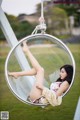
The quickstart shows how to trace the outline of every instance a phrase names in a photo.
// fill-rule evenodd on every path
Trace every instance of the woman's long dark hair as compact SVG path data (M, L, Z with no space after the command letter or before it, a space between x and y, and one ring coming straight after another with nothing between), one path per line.
M56 82L61 81L62 83L62 81L66 81L70 84L71 84L73 73L73 67L74 66L70 65L66 64L68 65L64 65L60 68L60 72L62 68L64 68L67 74L67 76L63 79L65 80L63 80L60 78L58 78Z

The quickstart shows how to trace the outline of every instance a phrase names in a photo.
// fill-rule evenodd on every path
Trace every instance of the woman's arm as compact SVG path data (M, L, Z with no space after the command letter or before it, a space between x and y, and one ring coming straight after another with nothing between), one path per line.
M33 67L31 70L27 71L15 72L9 72L8 75L13 77L17 79L18 77L23 76L29 76L36 75L37 72L36 71Z
M56 93L57 97L62 95L68 88L69 87L69 83L66 81L64 81L60 86L60 87Z

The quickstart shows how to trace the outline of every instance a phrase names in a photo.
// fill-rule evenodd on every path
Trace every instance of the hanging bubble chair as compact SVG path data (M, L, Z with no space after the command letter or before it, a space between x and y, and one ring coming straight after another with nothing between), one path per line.
M68 48L62 41L55 37L48 34L34 34L36 35L31 35L22 39L17 45L13 47L9 53L7 58L6 60L5 69L6 79L11 90L18 98L26 103L34 104L32 103L26 101L27 97L28 96L33 84L35 80L35 76L28 76L20 77L16 79L12 77L8 76L8 71L12 72L15 71L22 71L23 69L20 63L19 62L18 58L16 58L16 51L17 51L19 55L20 53L21 59L25 65L26 70L29 70L31 67L30 62L26 56L27 55L24 55L27 60L28 63L26 63L24 57L23 59L22 54L25 54L22 51L22 45L23 41L25 41L27 42L30 49L33 54L39 62L43 67L45 70L45 86L49 88L49 86L52 82L56 81L56 80L59 76L59 69L62 65L67 64L71 64L73 67L73 74L72 81L69 88L68 89L63 95L63 96L68 92L71 87L73 83L75 72L75 64L74 59L72 55L72 54ZM36 105L38 105L39 104L35 104Z

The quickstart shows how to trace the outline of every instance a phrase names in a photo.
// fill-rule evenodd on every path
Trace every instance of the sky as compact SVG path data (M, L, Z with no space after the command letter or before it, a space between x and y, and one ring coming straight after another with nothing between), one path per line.
M3 11L10 15L10 14L13 15L17 16L22 13L29 14L34 13L36 10L36 4L40 3L42 1L40 0L3 0L1 7L2 7Z

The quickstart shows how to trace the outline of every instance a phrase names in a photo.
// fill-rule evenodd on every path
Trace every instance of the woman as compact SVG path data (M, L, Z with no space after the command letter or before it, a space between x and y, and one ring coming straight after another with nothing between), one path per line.
M60 68L60 78L55 82L51 84L50 89L50 91L48 88L44 87L43 82L44 84L44 69L42 67L34 57L30 51L26 43L24 41L23 46L23 50L27 55L30 60L30 61L32 65L32 69L28 71L14 72L10 72L9 75L15 77L16 79L20 76L31 76L35 75L36 79L35 84L34 82L33 88L32 88L30 93L28 97L28 100L34 103L45 103L40 101L42 100L46 100L45 104L47 102L49 102L50 103L49 99L48 101L49 97L50 96L46 96L48 95L52 94L51 95L51 98L54 93L53 99L52 97L51 99L50 97L51 102L53 101L55 95L57 99L60 96L68 89L72 79L73 71L73 67L70 65L65 65Z

